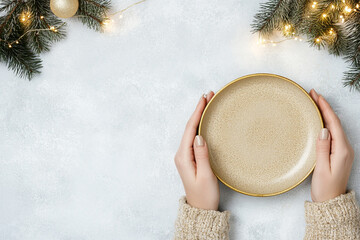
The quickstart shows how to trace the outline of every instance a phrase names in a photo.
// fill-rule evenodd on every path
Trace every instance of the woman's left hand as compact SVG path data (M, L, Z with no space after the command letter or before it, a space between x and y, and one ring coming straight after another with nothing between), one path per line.
M211 91L208 94L201 97L193 114L187 123L183 137L179 148L175 156L175 163L183 183L186 194L187 203L192 206L197 208L209 210L217 210L220 196L218 181L216 177L213 173L210 165L207 145L202 136L196 134L203 110L204 110L206 105L215 94Z

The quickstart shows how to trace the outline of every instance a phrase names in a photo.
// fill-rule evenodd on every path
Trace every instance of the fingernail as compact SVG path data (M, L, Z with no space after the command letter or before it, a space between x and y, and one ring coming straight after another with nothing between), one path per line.
M329 133L328 129L327 128L323 128L320 133L320 138L321 140L325 140L328 139Z
M207 94L204 93L204 95L203 93L199 100L200 102L204 97L206 100Z
M202 136L201 135L197 135L195 138L195 139L196 146L204 146L204 141Z

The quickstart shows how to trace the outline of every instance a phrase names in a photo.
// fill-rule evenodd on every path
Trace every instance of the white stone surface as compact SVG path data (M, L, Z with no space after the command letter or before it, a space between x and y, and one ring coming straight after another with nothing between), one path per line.
M44 63L43 73L30 82L16 77L1 63L0 75L0 239L38 239L172 239L179 198L184 192L173 161L185 124L201 94L210 90L216 91L231 80L249 73L269 72L285 76L297 82L307 90L314 88L328 99L340 117L357 155L348 187L360 192L360 94L342 87L341 78L346 66L342 59L329 56L326 51L317 51L304 42L288 41L276 46L263 48L256 45L256 36L250 33L250 25L259 5L259 1L183 0L150 0L127 11L122 19L116 19L112 31L104 34L91 31L74 20L68 20L68 38L55 44L50 52L42 55ZM276 197L258 198L244 196L221 185L221 209L231 210L231 239L303 239L305 225L303 203L310 198L310 178L288 193ZM121 9L134 1L114 1L114 9Z

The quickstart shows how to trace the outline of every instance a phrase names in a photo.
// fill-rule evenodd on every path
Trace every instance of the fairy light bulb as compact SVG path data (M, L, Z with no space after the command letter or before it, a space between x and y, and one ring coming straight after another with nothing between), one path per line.
M348 13L349 13L353 10L349 7L347 5L345 8L345 12Z
M335 5L333 4L331 4L331 9L335 9Z
M21 13L19 17L20 22L23 22L21 23L26 24L30 18L31 17L31 13L27 11L25 11Z
M107 25L111 23L109 22L111 22L109 18L105 18L102 22L103 25Z
M344 23L344 16L342 15L339 16L341 22Z
M315 0L312 4L312 8L316 8L317 2Z
M326 18L327 16L326 12L325 14L324 12L322 15L323 18Z
M7 45L9 46L7 47L12 48L12 45L10 44Z
M320 43L321 39L320 41L320 38L316 38L315 42L316 41L318 43Z
M288 25L285 25L284 29L285 27L285 32L289 32L291 28L291 25L287 24Z

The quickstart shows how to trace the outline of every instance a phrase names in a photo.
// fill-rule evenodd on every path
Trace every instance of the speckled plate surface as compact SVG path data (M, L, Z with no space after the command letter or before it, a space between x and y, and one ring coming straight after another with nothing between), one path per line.
M323 126L321 115L316 105L306 91L293 81L277 75L269 74L253 74L235 80L217 92L207 106L202 116L199 128L199 134L205 138L209 147L210 162L215 175L226 185L236 191L253 196L271 196L285 192L297 186L311 173L314 168L316 159L315 155L316 141L319 132Z

